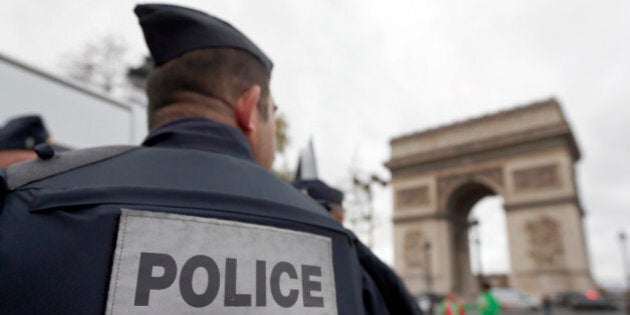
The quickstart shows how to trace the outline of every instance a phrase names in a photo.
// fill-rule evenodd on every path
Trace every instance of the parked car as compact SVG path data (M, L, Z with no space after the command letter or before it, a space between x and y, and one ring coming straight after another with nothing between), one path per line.
M562 292L557 294L555 298L555 303L559 306L569 307L569 300L572 295L578 295L581 293L572 291L568 291L566 292Z
M559 305L565 306L574 310L616 310L617 308L613 301L607 298L595 290L589 290L583 293L577 292L570 292L562 293L557 296L556 301Z
M541 308L541 301L521 291L515 289L509 288L495 288L491 291L495 297L499 302L502 310L508 311L524 311L537 310Z

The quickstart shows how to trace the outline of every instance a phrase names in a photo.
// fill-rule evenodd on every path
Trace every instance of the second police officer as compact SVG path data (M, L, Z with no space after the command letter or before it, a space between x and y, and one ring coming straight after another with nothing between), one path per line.
M351 235L310 200L268 172L274 155L274 104L269 88L272 64L268 57L249 39L228 23L199 11L171 5L138 5L135 10L156 66L148 81L148 116L151 132L141 147L104 147L54 155L43 149L38 151L40 159L10 166L0 188L4 204L0 214L0 313L77 314L183 313L244 314L387 314L381 295L370 276L361 269Z
M42 119L39 116L33 115L16 117L8 121L4 126L0 128L0 168L6 168L11 165L29 159L35 158L36 154L33 150L36 145L49 142L50 138Z

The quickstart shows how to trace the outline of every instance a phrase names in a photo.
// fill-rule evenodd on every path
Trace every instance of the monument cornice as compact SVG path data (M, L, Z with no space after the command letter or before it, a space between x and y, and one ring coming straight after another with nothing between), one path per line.
M440 212L441 213L419 214L405 214L403 215L399 214L395 214L392 220L395 224L404 223L411 223L424 221L431 220L435 220L440 221L444 220L457 225L463 227L467 226L467 222L456 215L450 213Z
M493 119L499 119L513 115L523 114L547 107L552 106L559 108L558 102L553 98L545 100L516 107L470 119L436 127L415 132L396 137L391 139L390 143L392 146L404 143L422 137L440 134L446 131L458 128L464 128Z
M452 167L454 163L462 163L473 160L486 160L542 150L564 144L569 147L573 160L577 161L580 157L580 153L568 124L562 123L555 125L506 135L441 149L409 155L404 157L392 159L384 164L391 172L396 174L426 170L434 170L444 167ZM552 140L561 140L560 142Z
M505 204L503 206L506 212L508 212L524 210L541 209L545 207L562 205L565 204L572 204L577 205L579 211L581 216L585 214L579 200L578 196L572 195L574 196L570 196L552 199L545 199L538 201L532 201L515 203Z
M395 214L393 218L393 223L406 223L423 221L428 220L446 220L450 221L454 219L454 216L446 213L434 213L428 214L405 214L403 215L399 214Z
M519 277L530 277L542 274L556 275L567 276L575 275L582 276L586 276L590 277L591 275L589 270L585 269L573 270L559 269L545 269L533 270L514 272L512 276Z

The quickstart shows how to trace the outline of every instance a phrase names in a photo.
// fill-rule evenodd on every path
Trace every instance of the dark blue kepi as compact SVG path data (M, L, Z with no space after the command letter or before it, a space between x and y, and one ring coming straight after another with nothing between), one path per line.
M227 22L203 12L183 7L163 4L143 4L136 6L135 11L144 33L146 42L157 67L189 51L210 48L230 48L239 49L251 54L261 62L270 77L274 64L253 42L242 33Z
M49 137L48 133L41 118L36 115L29 115L15 118L8 121L0 130L0 150L16 149L23 150L31 150L37 145L46 142Z

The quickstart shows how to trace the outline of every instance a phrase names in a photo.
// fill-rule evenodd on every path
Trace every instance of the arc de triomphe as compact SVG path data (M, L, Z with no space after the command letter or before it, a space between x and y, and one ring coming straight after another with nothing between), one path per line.
M579 202L574 164L580 157L578 146L557 102L553 99L437 128L398 137L391 141L391 159L385 164L391 170L395 204L393 214L395 249L395 268L413 294L430 291L444 293L454 290L460 293L471 293L477 291L477 281L471 273L468 243L468 216L473 205L484 196L497 195L502 196L506 216L511 272L509 279L511 286L536 295L595 288L591 276L582 222L584 212Z

